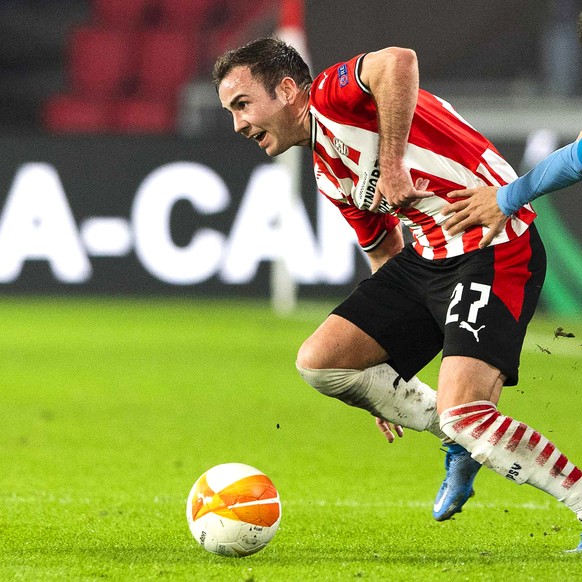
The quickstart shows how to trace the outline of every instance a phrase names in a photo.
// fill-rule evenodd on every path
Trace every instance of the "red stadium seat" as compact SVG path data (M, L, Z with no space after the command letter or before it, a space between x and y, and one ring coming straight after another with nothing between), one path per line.
M72 92L95 97L107 97L126 94L130 89L136 56L135 37L131 34L87 26L82 26L73 32L69 46L69 73Z
M158 0L92 0L92 8L93 22L103 27L118 30L138 29L148 24L158 7Z
M133 99L121 100L115 106L113 116L114 129L121 133L157 134L172 133L175 129L175 114L173 102L150 100L141 98L131 98Z
M196 75L209 57L207 53L217 32L227 29L250 14L254 14L264 0L258 0L250 8L245 0L91 0L93 24L82 25L72 31L68 45L68 65L69 95L56 96L44 105L43 120L46 128L52 131L162 133L175 132L176 104L180 89Z
M159 4L161 25L171 30L182 30L186 32L191 32L201 28L205 23L205 19L207 14L217 0L161 0Z
M144 32L141 36L141 61L139 65L138 80L138 91L142 94L160 98L164 96L174 96L181 86L194 76L197 71L197 60L195 50L196 43L194 35L181 32L152 30Z
M46 129L55 133L97 133L109 131L111 122L111 103L107 101L92 101L82 97L63 95L58 95L51 98L43 105L42 114L43 125Z
M223 4L224 10L219 9L219 5L214 6L208 14L209 20L209 30L205 37L206 54L215 57L225 51L236 47L260 36L268 35L277 16L277 5L267 0L255 0L251 3L239 0L229 0Z

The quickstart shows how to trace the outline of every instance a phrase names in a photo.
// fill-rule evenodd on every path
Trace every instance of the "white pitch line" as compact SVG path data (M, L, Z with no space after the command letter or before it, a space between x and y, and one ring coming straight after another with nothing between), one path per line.
M283 502L283 505L299 506L314 505L320 507L338 507L361 508L425 508L432 505L432 500L423 501L387 501L363 502L356 500L338 500L334 501L318 500L288 500ZM523 509L534 510L553 510L556 508L550 502L541 504L532 502L518 503L492 503L485 503L472 500L471 507L488 509L503 508Z

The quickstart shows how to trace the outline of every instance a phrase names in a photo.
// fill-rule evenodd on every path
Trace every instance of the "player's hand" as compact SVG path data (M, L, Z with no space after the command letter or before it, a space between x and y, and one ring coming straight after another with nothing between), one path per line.
M465 198L443 206L442 214L446 216L453 215L443 223L444 229L453 236L462 232L473 226L479 225L488 227L489 231L484 235L479 244L480 249L489 245L492 241L504 228L508 218L499 208L496 196L498 188L491 186L482 186L463 190L459 190L448 193L449 198Z
M413 184L410 172L406 167L402 166L399 170L388 172L388 176L381 174L377 186L374 198L370 208L371 211L375 211L379 206L383 197L392 207L407 208L419 199L426 198L434 195L434 193L426 190L429 183L428 179L417 178L415 185Z
M380 431L390 443L394 442L395 438L395 433L399 438L403 437L404 432L402 427L376 417L375 419L376 425Z

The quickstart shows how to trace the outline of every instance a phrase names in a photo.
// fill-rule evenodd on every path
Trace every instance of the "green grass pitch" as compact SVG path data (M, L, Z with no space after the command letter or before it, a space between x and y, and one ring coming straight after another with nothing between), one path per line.
M485 469L477 476L476 495L456 519L441 524L433 521L430 508L443 476L444 455L434 437L409 431L391 446L381 437L369 415L317 394L294 371L295 350L325 316L330 304L304 304L288 319L274 316L267 303L185 300L5 299L0 300L1 405L0 410L0 580L98 580L293 581L394 580L582 580L582 556L562 553L577 544L580 528L569 509L529 486L518 487ZM501 410L541 430L577 463L582 463L582 321L536 316L525 343L519 387L505 389ZM254 465L272 477L282 497L283 515L280 530L266 550L247 558L224 558L207 553L191 537L185 517L185 500L195 479L212 465L233 461ZM435 361L419 375L434 386L438 367ZM576 334L576 338L553 337L557 327Z

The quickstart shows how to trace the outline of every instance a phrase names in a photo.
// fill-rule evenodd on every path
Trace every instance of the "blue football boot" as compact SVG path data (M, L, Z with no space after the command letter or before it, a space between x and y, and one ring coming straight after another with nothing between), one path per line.
M470 453L459 444L452 443L444 445L446 452L445 462L446 476L438 492L433 508L433 517L438 521L444 521L449 519L455 514L462 511L462 508L468 499L474 495L473 484L476 475L482 465L471 457Z
M582 535L581 533L580 540L580 541L578 545L575 549L564 551L567 553L581 553L582 555Z

